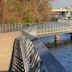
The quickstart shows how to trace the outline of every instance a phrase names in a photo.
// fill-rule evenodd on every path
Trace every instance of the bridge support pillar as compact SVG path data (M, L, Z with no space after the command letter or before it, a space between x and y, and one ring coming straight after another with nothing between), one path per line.
M61 40L60 35L54 35L55 42L55 46L61 43Z
M70 33L71 39L72 42L72 33Z

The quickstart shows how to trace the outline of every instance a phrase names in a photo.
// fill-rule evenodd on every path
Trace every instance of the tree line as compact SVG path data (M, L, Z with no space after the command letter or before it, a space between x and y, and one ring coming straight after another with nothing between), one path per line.
M51 12L52 9L50 4L50 0L0 0L0 23L20 23L35 22L46 22L50 20L52 16L52 10Z

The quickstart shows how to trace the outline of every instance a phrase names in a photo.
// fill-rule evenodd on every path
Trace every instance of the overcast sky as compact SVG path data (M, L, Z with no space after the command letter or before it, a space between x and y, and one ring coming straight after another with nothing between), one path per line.
M52 2L52 7L55 8L60 8L70 6L72 5L72 0L56 0Z

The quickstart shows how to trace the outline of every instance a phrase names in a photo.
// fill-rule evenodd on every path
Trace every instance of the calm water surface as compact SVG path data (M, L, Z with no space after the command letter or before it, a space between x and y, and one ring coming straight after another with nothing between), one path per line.
M69 44L61 45L60 45L54 48L50 49L51 52L62 65L68 72L72 72L72 43L67 43ZM39 38L41 39L41 41L45 42L49 42L54 43L54 36L45 36L47 37L43 37ZM59 37L61 37L61 41L65 40L69 40L70 38L70 34L63 34Z
M65 68L68 72L72 72L72 43L64 45L62 45L55 48L57 49L52 49L51 52L56 58Z

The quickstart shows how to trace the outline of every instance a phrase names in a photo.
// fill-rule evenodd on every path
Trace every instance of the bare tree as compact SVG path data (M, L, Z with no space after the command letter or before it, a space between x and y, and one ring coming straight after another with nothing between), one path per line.
M31 22L45 22L50 20L51 18L52 13L51 8L49 1L50 0L6 0L4 4L5 4L4 7L4 12L3 17L4 15L4 21L3 19L4 23L18 23Z
M3 7L4 3L3 0L0 0L0 23L4 22L3 21L3 12L4 8L3 10L4 5Z
M52 10L51 12L51 7L49 3L49 0L30 0L25 3L25 7L26 9L30 8L30 11L33 13L31 15L27 15L30 17L31 21L35 22L38 21L38 22L49 21L51 18Z

